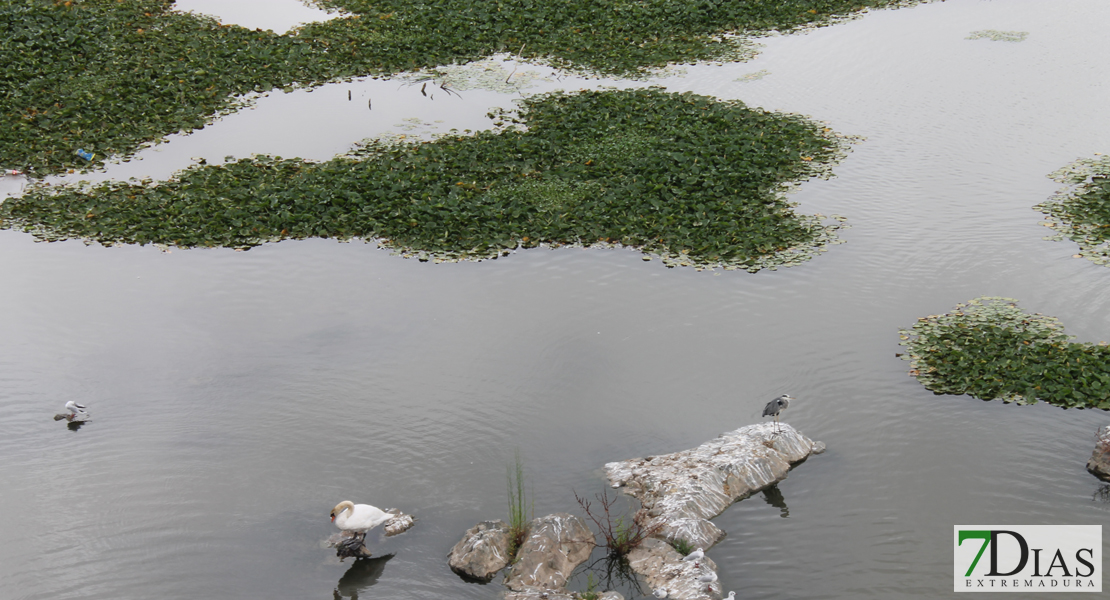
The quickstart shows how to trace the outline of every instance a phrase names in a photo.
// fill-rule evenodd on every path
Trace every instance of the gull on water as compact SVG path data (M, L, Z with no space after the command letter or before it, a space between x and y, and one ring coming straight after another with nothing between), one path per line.
M89 414L86 406L71 400L66 403L65 409L69 412L55 415L54 420L66 420L72 423L79 423L89 420Z
M652 593L653 597L662 599L667 597L668 593L665 588L658 588L654 589Z
M72 400L71 400L66 403L65 408L71 412L75 413L78 412L86 412L86 406L78 403Z

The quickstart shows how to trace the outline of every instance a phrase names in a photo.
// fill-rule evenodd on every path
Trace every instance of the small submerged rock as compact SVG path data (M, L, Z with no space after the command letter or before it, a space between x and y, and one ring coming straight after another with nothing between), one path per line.
M1097 477L1103 480L1110 481L1110 425L1099 429L1097 436L1097 443L1092 455L1087 464L1088 471Z
M366 547L362 539L352 532L346 531L342 531L334 534L327 539L324 546L336 548L336 554L340 559L349 558L367 558L373 555Z
M388 521L383 526L386 537L392 537L410 529L415 523L415 517L402 513L397 509L388 509L384 512L394 513L396 515Z

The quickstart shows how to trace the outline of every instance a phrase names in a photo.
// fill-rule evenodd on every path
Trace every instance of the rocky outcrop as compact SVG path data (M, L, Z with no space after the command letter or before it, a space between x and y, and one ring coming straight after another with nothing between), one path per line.
M1099 429L1096 445L1092 455L1087 464L1088 471L1097 477L1103 480L1110 481L1110 425Z
M324 546L336 548L338 558L367 558L373 555L354 532L348 531L340 531L329 537L325 542ZM415 523L415 517L404 513L397 509L391 508L383 511L395 515L385 522L383 526L386 538L402 533L412 527Z
M503 600L581 600L581 597L575 592L564 591L558 592L532 590L520 592L508 592L503 596ZM614 591L599 592L596 600L626 600L621 593Z
M744 427L724 434L695 448L665 455L607 463L605 469L609 483L641 501L643 527L658 529L654 536L671 540L684 540L693 547L710 548L726 535L710 521L733 503L784 479L793 465L824 449L824 444L812 441L785 423L764 423Z
M705 583L698 580L711 572L716 573L716 564L706 556L696 561L683 561L683 557L667 542L657 538L649 538L628 554L629 566L643 577L652 590L665 590L668 598L680 600L716 600L722 596L719 582Z
M566 593L565 586L572 571L589 557L595 545L594 536L582 518L563 513L557 513L533 520L529 523L527 536L517 553L517 562L512 565L504 584L514 592L547 592L549 599L553 593Z
M479 581L489 581L497 572L506 567L511 559L509 554L510 538L510 530L509 525L500 520L482 522L467 531L462 540L453 547L448 556L448 564L453 571L463 577Z

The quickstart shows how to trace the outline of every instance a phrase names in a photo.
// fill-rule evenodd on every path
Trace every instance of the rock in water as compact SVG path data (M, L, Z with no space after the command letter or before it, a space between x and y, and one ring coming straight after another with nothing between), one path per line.
M528 535L517 553L517 560L507 575L505 585L515 592L539 590L564 593L567 580L574 569L589 557L595 545L593 534L581 518L564 513L557 513L530 521L528 528Z
M1092 455L1087 464L1087 470L1097 477L1103 480L1110 481L1110 426L1105 426L1099 430L1097 437L1097 442Z
M356 558L366 558L371 556L371 554L364 544L362 539L353 536L336 544L336 554L340 559L349 557Z
M604 466L610 483L641 501L645 529L657 528L656 537L672 540L682 539L694 547L711 548L725 533L709 521L733 503L784 479L792 466L825 446L801 434L788 424L779 422L777 434L773 423L750 425L724 434L695 448L666 455L609 463Z
M406 514L401 512L397 509L387 509L386 512L396 515L392 518L384 523L384 529L385 535L389 537L400 534L414 526L415 522L415 518L411 515Z
M516 592L509 591L502 595L503 600L580 600L584 597L582 593L563 590L559 591L533 589L528 591ZM596 600L625 600L624 596L618 592L614 591L606 591L604 592L597 592Z
M480 581L489 581L499 571L509 564L510 558L509 554L510 536L509 525L500 520L482 522L467 531L462 540L453 547L448 556L448 564L453 571L461 576Z
M700 582L699 578L709 573L716 573L717 565L710 559L704 556L696 561L684 561L682 556L666 541L656 538L648 538L628 554L629 566L636 572L642 575L649 587L657 590L666 589L667 597L680 600L713 600L720 597L714 592L707 591L707 585Z

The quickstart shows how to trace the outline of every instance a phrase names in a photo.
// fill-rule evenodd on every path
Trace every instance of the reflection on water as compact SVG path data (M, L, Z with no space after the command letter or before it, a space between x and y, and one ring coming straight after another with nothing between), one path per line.
M599 591L618 590L627 598L634 598L646 595L638 576L632 569L626 557L611 554L603 547L596 547L592 553L591 559L579 566L573 573L566 587L571 590Z
M785 518L789 517L789 510L787 506L783 495L777 484L775 484L763 490L762 495L765 502L774 507L780 509L780 517Z
M8 165L0 163L0 204L7 198L21 195L28 179L25 175L17 175L3 174L2 171L7 169Z
M333 591L334 599L347 598L358 600L359 594L375 584L384 571L386 563L393 558L395 554L390 554L379 557L356 559L354 563L339 580Z
M1110 484L1100 484L1092 496L1092 500L1110 503Z

